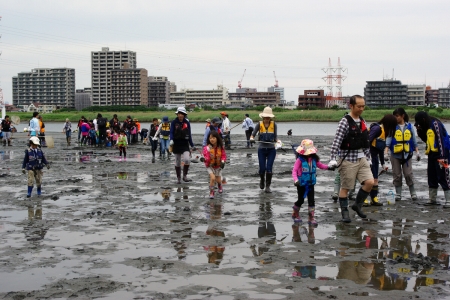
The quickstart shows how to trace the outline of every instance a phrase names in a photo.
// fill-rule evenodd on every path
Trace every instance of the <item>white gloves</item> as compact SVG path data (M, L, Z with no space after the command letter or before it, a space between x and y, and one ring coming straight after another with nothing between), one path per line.
M153 141L157 141L159 139L155 137L154 136Z
M329 164L328 162L328 167L333 168L337 167L337 161L335 160L330 160Z
M172 146L173 146L174 143L173 140L170 140L169 145Z
M283 144L280 140L278 140L275 145L275 149L277 150L282 148Z

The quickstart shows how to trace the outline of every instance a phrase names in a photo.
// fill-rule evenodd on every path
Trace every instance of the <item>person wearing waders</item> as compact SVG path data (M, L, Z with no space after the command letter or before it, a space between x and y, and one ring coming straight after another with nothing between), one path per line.
M370 151L372 162L371 168L374 179L374 184L370 192L370 196L371 200L365 199L363 206L382 206L383 204L379 201L378 196L378 176L389 169L385 165L385 157L384 153L386 146L386 140L392 137L394 131L397 125L397 121L394 115L390 114L386 114L380 121L376 123L372 123L369 128L369 135ZM379 173L379 167L380 163L382 165L382 169ZM393 170L395 169L393 166Z
M355 95L350 98L350 113L342 118L338 125L332 146L329 167L338 167L341 181L341 186L339 194L339 201L341 209L342 218L342 222L349 223L351 222L348 209L348 191L353 188L357 179L362 184L357 194L355 202L351 208L362 218L368 217L363 213L362 208L364 201L368 196L373 186L374 181L370 166L371 162L371 158L369 148L369 141L368 130L364 119L360 117L364 110L365 106L365 101L363 97L359 95ZM336 160L337 155L340 159L339 166Z
M444 191L445 201L444 208L450 208L450 174L449 170L450 150L450 138L445 127L439 119L429 116L426 112L420 111L415 116L416 126L418 134L422 141L426 143L426 148L425 153L428 157L427 173L429 190L429 201L424 205L439 205L436 201L439 184Z
M396 126L391 137L386 138L385 155L390 149L390 160L392 165L393 179L393 184L395 187L395 201L401 201L402 183L402 172L410 192L411 198L414 201L418 200L414 185L414 181L412 169L412 159L414 151L416 152L416 160L420 161L420 154L418 148L417 137L415 129L409 121L409 116L403 108L398 108L393 111L393 115L396 120ZM374 185L378 185L376 181Z
M226 154L223 144L222 138L217 131L211 131L208 140L208 144L203 148L203 152L204 162L205 166L210 178L210 182L209 187L210 193L209 195L210 199L214 199L215 194L214 191L214 186L217 181L218 187L218 191L220 194L223 193L222 180L222 170L225 168Z
M221 121L219 117L214 117L211 121L209 126L207 127L206 127L205 131L202 145L203 147L207 146L210 133L210 132L215 131L219 134L222 140L222 131L220 127L221 123Z
M152 163L156 162L155 161L155 151L157 150L158 142L158 138L156 134L156 133L159 129L158 119L157 118L153 118L153 122L150 126L150 136L151 138L149 140L151 145L152 157Z
M41 194L42 177L43 175L42 170L45 165L50 170L50 165L46 159L44 154L40 148L37 147L40 145L39 137L34 136L30 138L30 145L29 149L25 150L25 154L22 165L22 173L24 174L28 173L28 183L27 198L30 198L34 185L34 181L36 182L37 190L37 195L40 196Z
M170 151L169 153L170 134L170 130L171 126L170 125L168 116L164 116L161 123L157 129L157 130L154 135L150 134L149 136L151 139L160 138L160 156L162 156L162 160L165 160L166 152L167 154L167 158L169 161Z
M66 138L67 146L70 146L71 138L72 129L71 126L72 126L70 121L67 117L64 125L63 132L64 134L65 132Z
M297 188L298 199L294 204L293 209L292 218L295 223L301 223L302 221L299 212L305 198L308 198L308 224L314 226L319 225L315 219L315 196L314 187L316 183L316 172L317 168L325 170L335 170L320 162L317 153L317 149L314 145L313 141L309 139L304 139L296 150L298 154L298 158L297 158L292 171L292 175L294 182L294 184Z
M260 189L265 189L265 193L271 193L270 185L271 186L273 172L272 168L276 155L275 142L277 142L277 127L276 123L271 119L275 117L270 107L265 107L262 113L258 116L264 120L256 124L253 132L250 138L250 142L253 143L255 142L254 138L259 131L259 140L258 155L259 165L260 185Z
M178 116L172 122L170 126L170 140L169 145L173 147L172 151L175 156L175 167L177 179L177 183L181 185L181 161L183 160L184 164L183 169L183 182L189 182L193 180L187 178L190 162L190 151L189 146L191 146L193 151L197 150L194 145L193 140L192 142L191 127L189 121L186 121L187 113L184 107L179 107L175 113Z

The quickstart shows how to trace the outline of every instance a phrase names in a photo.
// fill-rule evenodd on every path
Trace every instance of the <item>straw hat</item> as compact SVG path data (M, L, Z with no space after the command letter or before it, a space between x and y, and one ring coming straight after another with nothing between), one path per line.
M262 113L259 114L260 119L261 118L268 117L273 118L275 117L272 112L272 109L269 107L265 107Z
M297 147L296 152L300 154L301 155L308 155L317 153L317 148L314 147L313 141L309 139L306 139L302 141L299 147Z
M212 119L208 118L207 117L206 122L211 122L211 120Z

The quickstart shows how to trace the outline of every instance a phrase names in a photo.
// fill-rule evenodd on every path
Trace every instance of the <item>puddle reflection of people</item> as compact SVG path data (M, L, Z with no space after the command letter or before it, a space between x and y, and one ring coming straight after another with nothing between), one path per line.
M222 213L222 204L217 202L211 201L208 205L206 209L207 213L206 216L209 220L209 224L206 231L206 235L216 237L225 237L224 231L217 229L216 221L221 219ZM213 245L204 246L204 250L208 251L207 258L208 256L208 263L213 263L219 265L223 258L225 247L222 245L213 244Z
M25 230L25 234L27 241L38 241L43 239L48 229L44 227L42 220L42 205L36 205L36 207L33 205L28 205L28 222L24 229Z
M292 241L295 242L306 242L311 244L315 244L315 236L314 232L315 226L311 225L308 226L308 230L305 226L301 226L298 224L293 224L292 226L293 234Z
M316 279L316 266L295 266L294 271L292 274L292 276L294 276L304 278Z
M171 195L170 189L164 189L164 190L160 192L163 200L168 200L170 199L170 195Z
M268 245L276 243L276 230L274 225L271 220L273 215L270 201L260 203L259 212L258 238L269 237L265 240L264 244L259 244L257 253L255 246L253 244L251 247L252 252L254 256L260 256L269 250L269 246Z

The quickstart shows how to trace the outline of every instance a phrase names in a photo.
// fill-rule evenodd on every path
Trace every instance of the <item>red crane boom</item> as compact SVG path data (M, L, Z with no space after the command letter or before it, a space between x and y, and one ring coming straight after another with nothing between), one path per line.
M238 88L241 88L242 87L241 84L245 75L246 71L246 69L244 69L244 72L242 76L240 81L238 81Z

